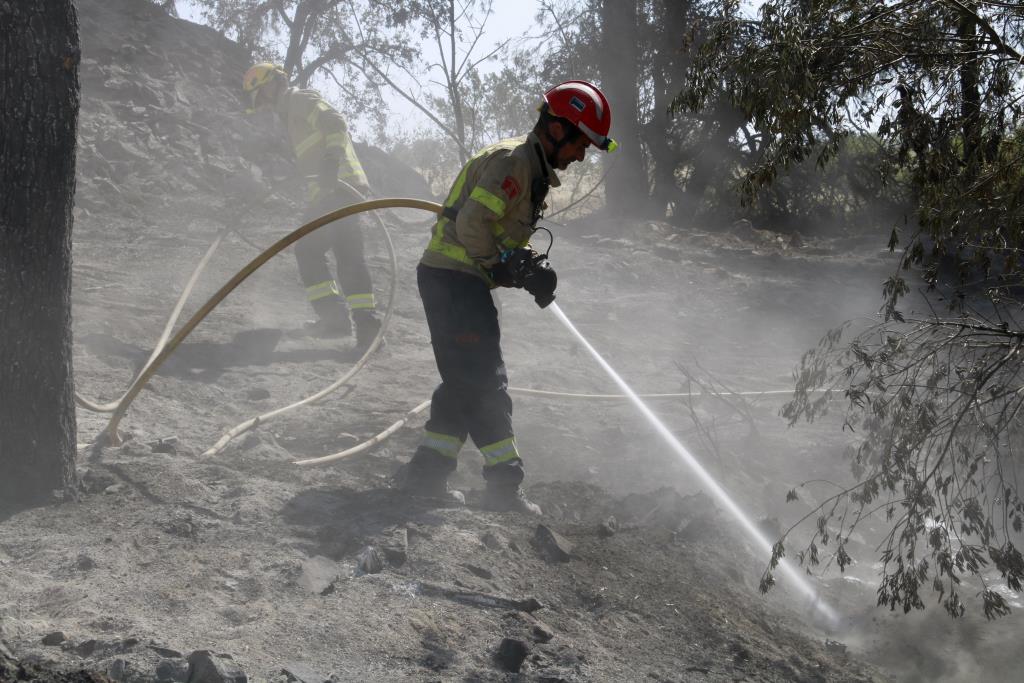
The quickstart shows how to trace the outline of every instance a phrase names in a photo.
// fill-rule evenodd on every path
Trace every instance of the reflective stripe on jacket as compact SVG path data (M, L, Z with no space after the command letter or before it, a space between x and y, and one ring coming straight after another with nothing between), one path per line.
M311 177L309 200L314 200L319 189L316 177L320 172L323 156L327 150L336 149L341 151L338 178L363 191L369 190L369 184L352 144L344 117L334 109L314 90L288 88L278 100L277 110L285 121L290 141L295 154L297 169L302 176Z
M534 201L535 181L547 176L550 186L559 186L559 180L543 155L538 137L532 133L525 136L504 140L482 150L463 167L451 189L444 205L458 213L455 221L442 216L433 227L431 240L420 261L426 266L456 270L476 275L491 283L484 270L494 265L504 250L527 245L532 234L535 221Z

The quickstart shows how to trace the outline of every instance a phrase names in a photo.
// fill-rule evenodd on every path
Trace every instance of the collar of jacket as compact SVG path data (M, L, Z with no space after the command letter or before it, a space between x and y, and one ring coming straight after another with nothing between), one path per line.
M282 92L274 106L274 111L286 119L289 109L289 104L292 94L297 91L297 88L289 86Z
M538 156L534 151L535 145L539 145L542 150L543 148L538 137L535 133L531 132L526 136L526 141L527 147L531 150L529 154L535 175L539 176L544 174L546 168L550 187L556 187L560 186L560 181L554 169L543 155Z

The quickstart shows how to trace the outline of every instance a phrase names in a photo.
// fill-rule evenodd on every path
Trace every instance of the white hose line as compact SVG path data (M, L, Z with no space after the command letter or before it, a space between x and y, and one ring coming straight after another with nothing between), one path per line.
M121 441L117 428L132 403L148 381L184 340L214 308L218 305L238 286L275 255L306 235L329 223L359 213L376 209L397 207L416 208L438 213L443 209L439 204L411 198L383 198L349 205L308 222L280 239L248 263L215 293L179 330L169 341L163 350L132 384L102 433L98 436L97 443L113 446L120 445ZM374 342L379 343L380 335Z
M364 442L340 452L319 457L293 461L294 465L315 465L324 464L346 458L363 452L382 442L394 434L412 418L424 411L432 404L428 399L417 406L382 432ZM632 400L627 394L587 394L560 392L527 388L509 387L508 392L513 393L533 395L549 398L560 398L610 400ZM707 392L637 394L639 398L654 399L695 398L720 395L741 396L754 396L792 394L792 390L767 390L762 391L724 392L713 393Z
M172 330L201 274L203 272L228 231L222 229L197 265L177 301L166 323L161 335L149 357L136 374L129 386L139 377L162 351L171 335ZM116 400L106 403L100 403L75 392L75 401L81 407L93 412L114 412L127 393L126 389L126 393Z
M652 399L691 398L710 396L755 396L793 394L792 388L782 390L746 391L735 392L731 391L711 392L658 393L638 394L639 398ZM538 389L509 387L509 392L516 393L551 397L593 400L627 400L631 398L624 394L597 394L562 392Z
M385 440L396 432L412 418L424 411L432 404L428 399L420 404L386 429L370 439L358 445L337 453L320 457L294 461L294 465L311 465L322 464L345 458L365 451Z
M384 236L391 263L391 280L385 316L374 340L354 366L333 383L311 395L293 403L249 419L237 425L224 434L217 442L203 453L201 457L210 457L219 453L236 437L275 417L299 407L310 404L329 395L350 381L366 364L371 356L380 345L388 328L393 315L394 303L398 285L398 270L397 257L389 231L375 210L373 214L377 220ZM355 189L350 187L352 191L361 196Z

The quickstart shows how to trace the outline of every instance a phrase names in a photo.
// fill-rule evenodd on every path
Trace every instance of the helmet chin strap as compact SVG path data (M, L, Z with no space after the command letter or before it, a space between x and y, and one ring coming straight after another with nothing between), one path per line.
M545 156L549 164L553 168L557 168L557 158L559 150L570 142L569 135L566 133L560 141L553 138L548 131L546 126L541 132L543 138L545 138L551 146L552 150L550 154L545 152ZM564 129L564 124L560 124ZM549 122L548 126L552 125Z

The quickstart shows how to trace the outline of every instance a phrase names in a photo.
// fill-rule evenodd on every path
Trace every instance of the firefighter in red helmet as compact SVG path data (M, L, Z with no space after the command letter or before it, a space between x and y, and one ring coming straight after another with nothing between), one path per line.
M617 144L610 138L611 114L606 97L595 85L584 81L568 81L547 90L533 131L524 136L503 141L482 150L462 168L447 197L443 213L433 227L431 238L416 272L441 382L432 396L431 412L421 443L410 462L395 476L398 487L411 495L462 498L447 488L447 477L456 469L458 452L469 437L484 456L485 508L539 514L541 509L522 494L523 461L515 443L512 426L512 404L500 344L499 321L491 290L498 287L524 288L542 308L553 301L557 279L546 259L532 250L529 243L544 208L548 188L560 185L556 172L584 159L588 147L612 152Z

